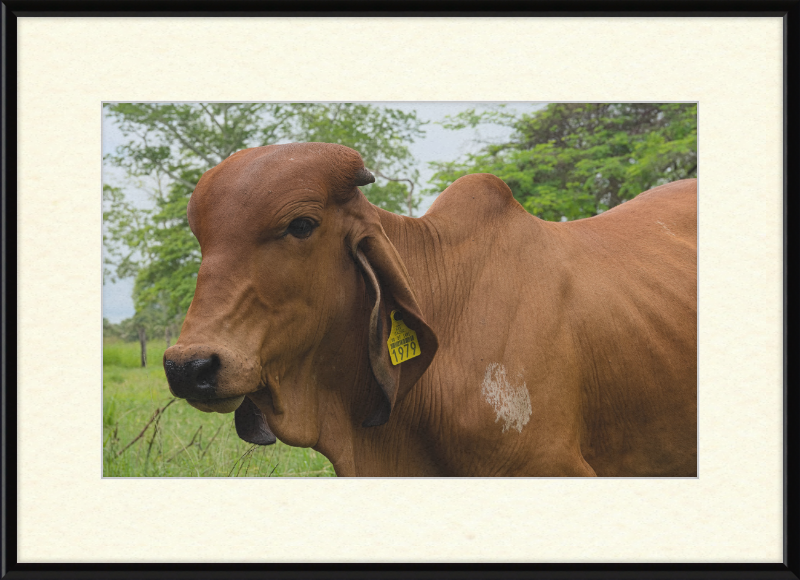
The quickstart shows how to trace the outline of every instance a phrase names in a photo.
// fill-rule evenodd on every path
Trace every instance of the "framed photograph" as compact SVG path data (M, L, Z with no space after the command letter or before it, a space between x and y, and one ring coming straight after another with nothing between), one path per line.
M719 577L798 578L796 393L785 380L786 198L797 189L798 119L798 1L780 3L737 5L733 12L713 12L717 6L699 5L684 13L632 2L631 11L587 12L581 3L522 13L254 13L237 7L228 12L67 10L47 13L40 6L9 2L3 6L4 108L5 329L3 577L35 578L47 574L164 577L182 572L197 577L318 577L393 574L456 577ZM698 200L697 477L653 478L276 478L166 477L170 473L110 473L101 439L111 437L103 373L103 200L109 198L103 162L109 103L510 103L696 103ZM136 432L120 438L114 454L124 458ZM507 413L502 418L511 429L525 420ZM206 443L215 433L196 431ZM176 334L163 324L167 343Z

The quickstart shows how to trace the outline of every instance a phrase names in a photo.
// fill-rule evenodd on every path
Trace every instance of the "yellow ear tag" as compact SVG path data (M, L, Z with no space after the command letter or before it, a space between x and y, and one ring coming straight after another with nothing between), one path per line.
M388 340L388 349L393 365L399 364L411 358L418 356L421 352L417 336L415 331L407 327L402 320L402 314L396 310L392 310L391 315L392 325Z

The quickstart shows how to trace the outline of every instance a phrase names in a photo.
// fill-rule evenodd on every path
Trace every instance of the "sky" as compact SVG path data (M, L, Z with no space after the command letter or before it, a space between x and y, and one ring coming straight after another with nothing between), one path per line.
M494 126L480 126L475 129L467 129L456 131L445 129L438 123L446 117L471 108L486 109L494 104L487 102L382 102L373 104L409 111L415 110L421 120L431 121L425 127L426 135L409 146L418 163L421 188L425 188L433 173L428 164L433 161L451 161L478 151L485 142L500 142L511 134L509 128ZM134 315L134 308L132 299L133 279L125 279L114 283L107 281L103 287L103 317L115 323ZM103 183L122 187L131 201L139 207L148 207L150 203L147 194L119 169L103 163ZM102 151L104 156L115 151L126 139L110 119L104 116L102 126ZM520 113L533 111L543 107L545 103L531 103L515 102L506 104L506 108ZM436 196L425 197L415 215L420 217L430 207Z

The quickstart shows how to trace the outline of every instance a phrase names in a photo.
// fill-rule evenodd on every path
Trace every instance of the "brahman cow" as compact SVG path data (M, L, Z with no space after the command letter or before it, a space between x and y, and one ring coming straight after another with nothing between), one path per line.
M374 181L357 151L335 144L306 143L259 147L240 151L204 174L188 202L188 221L203 250L196 291L177 343L165 352L164 365L171 392L204 412L235 412L236 432L247 442L270 445L278 438L289 445L315 448L330 460L339 476L696 476L696 323L696 179L659 186L599 216L560 224L544 221L526 213L503 181L489 174L466 175L445 190L421 219L394 215L371 204L357 187Z

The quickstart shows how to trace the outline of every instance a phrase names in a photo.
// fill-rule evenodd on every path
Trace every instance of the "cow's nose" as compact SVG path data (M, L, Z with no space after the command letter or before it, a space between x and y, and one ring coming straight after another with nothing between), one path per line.
M220 366L220 357L214 353L209 358L195 359L182 363L178 363L165 357L164 366L170 389L175 396L188 399L210 399L216 397L216 385L217 373Z

